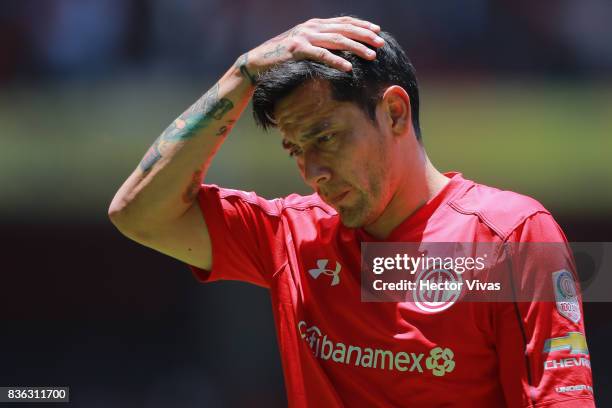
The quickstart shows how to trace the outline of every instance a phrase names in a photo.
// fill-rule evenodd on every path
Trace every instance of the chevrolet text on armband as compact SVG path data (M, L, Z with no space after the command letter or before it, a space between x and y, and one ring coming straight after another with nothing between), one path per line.
M373 266L372 270L374 274L381 274L387 270L402 270L411 272L409 274L414 274L419 270L439 269L452 270L459 274L461 274L469 270L484 270L486 254L482 257L430 257L423 254L417 257L397 254L393 257L375 257L373 260Z
M424 368L431 371L434 376L441 377L453 371L455 367L454 354L450 348L435 347L430 350L424 362L425 353L417 353L400 351L395 353L389 350L367 347L363 347L333 341L316 326L308 326L305 321L300 321L297 326L300 334L310 347L315 357L325 360L332 360L333 362L360 367L394 371L393 370L424 373Z
M591 364L588 357L589 353L585 337L581 332L569 332L564 336L547 339L544 344L543 351L546 355L551 353L560 351L569 353L570 357L552 359L544 361L544 370L555 370L560 368L581 367L591 368ZM576 356L580 354L584 354L584 356Z

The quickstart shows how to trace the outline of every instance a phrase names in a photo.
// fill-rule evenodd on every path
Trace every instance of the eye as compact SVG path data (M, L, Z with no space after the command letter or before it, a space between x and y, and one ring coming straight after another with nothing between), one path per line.
M288 151L290 157L294 157L300 155L301 155L302 151L300 147L297 145L290 142L286 140L283 140L282 143L283 148L287 151Z
M294 157L298 156L302 154L302 149L295 145L293 145L289 150L289 155L290 157Z
M335 136L336 135L332 133L330 134L322 135L318 137L317 138L317 143L319 144L323 144L331 142L334 138Z

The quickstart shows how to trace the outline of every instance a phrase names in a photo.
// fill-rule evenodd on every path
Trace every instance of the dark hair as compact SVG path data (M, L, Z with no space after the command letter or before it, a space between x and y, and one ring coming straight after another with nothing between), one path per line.
M375 109L385 88L392 85L398 85L404 88L410 97L412 122L418 140L422 139L419 123L419 98L417 81L414 68L399 43L387 31L378 34L385 40L385 44L376 50L377 54L376 59L372 61L365 60L348 51L334 52L352 63L352 72L344 72L315 61L308 60L290 61L278 65L259 76L253 98L253 112L256 123L264 129L277 126L274 120L274 110L277 102L288 95L308 80L319 79L328 81L335 100L355 102L375 122Z

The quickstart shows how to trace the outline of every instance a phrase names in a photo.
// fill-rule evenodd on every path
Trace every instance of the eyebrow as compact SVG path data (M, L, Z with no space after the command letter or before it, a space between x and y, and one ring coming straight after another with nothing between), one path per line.
M321 133L333 126L329 119L323 119L323 120L310 127L307 132L300 137L300 141L304 143ZM293 147L298 145L285 138L282 138L282 145L284 149L289 150Z
M332 125L329 119L322 120L324 121L319 122L311 127L305 134L300 137L301 142L305 142L317 135L321 133L331 127Z

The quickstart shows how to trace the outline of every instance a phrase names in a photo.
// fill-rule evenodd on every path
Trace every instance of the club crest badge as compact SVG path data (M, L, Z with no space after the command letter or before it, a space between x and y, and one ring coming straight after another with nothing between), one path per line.
M462 293L462 289L463 281L460 274L458 274L452 270L440 269L434 269L432 270L423 270L417 275L415 288L413 291L414 304L422 311L430 313L435 313L440 312L449 308L457 301ZM423 289L422 283L427 281L439 285L445 283L450 284L450 289Z
M579 322L581 318L581 314L576 284L573 275L568 270L561 270L553 273L552 276L556 305L559 314L571 321L575 323Z

